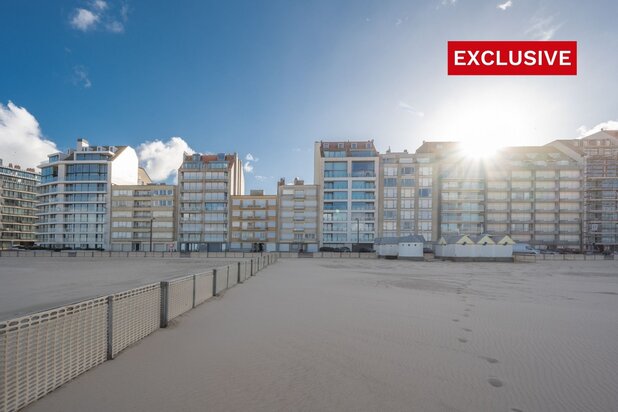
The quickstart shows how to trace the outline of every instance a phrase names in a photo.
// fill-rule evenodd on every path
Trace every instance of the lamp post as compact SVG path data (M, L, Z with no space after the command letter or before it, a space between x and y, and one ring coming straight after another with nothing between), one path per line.
M359 236L360 231L360 227L359 218L355 218L357 225L357 252L360 252L360 234Z
M149 248L149 252L152 252L153 242L153 222L155 219L156 218L152 217L150 219L150 225Z

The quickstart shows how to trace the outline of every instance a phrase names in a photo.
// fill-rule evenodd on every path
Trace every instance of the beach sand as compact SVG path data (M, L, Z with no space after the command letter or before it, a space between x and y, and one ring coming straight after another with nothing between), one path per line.
M412 262L372 260L283 259L246 282L199 306L120 354L116 359L102 364L31 405L26 411L442 411L618 411L618 261L542 262L529 264L493 263Z
M169 258L95 258L1 257L0 262L0 320L5 320L107 294L119 292L158 281L174 278L189 274L199 273L214 267L227 265L233 259Z

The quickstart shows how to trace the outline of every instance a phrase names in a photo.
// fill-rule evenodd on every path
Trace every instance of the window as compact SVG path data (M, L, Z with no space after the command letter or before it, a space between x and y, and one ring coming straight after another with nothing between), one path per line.
M397 185L397 179L395 178L385 178L384 181L384 186L387 187L396 187Z
M423 198L430 197L431 197L431 189L427 188L423 188L419 189L419 197Z

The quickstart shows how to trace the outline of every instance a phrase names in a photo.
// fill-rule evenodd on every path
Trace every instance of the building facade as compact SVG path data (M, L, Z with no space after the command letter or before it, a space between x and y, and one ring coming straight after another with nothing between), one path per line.
M377 229L380 224L377 205L380 190L379 173L379 155L372 141L341 141L339 142L316 142L314 148L314 181L320 188L319 196L321 213L319 217L320 233L319 246L344 248L352 250L372 248Z
M383 238L395 238L412 235L421 235L428 241L437 240L437 227L433 224L438 215L434 215L433 200L434 189L433 168L430 154L413 154L406 152L393 152L389 150L385 153L380 155L380 180L382 187L380 194L378 207L381 226L378 231L379 236Z
M48 248L83 249L110 249L110 226L111 188L112 184L138 184L138 159L135 150L127 146L90 146L85 139L78 139L77 147L64 153L56 153L48 155L48 161L40 165L41 171L41 180L38 192L37 217L38 215L37 241L39 245Z
M593 252L618 251L618 131L603 130L580 139L576 139L560 142L570 146L575 150L582 152L585 156L584 179L585 183L584 202L584 241L586 250Z
M111 251L146 251L165 252L176 251L177 247L177 193L175 185L149 183L140 185L113 185L112 190L111 236Z
M242 163L237 154L220 154L214 155L185 154L181 166L178 171L179 211L178 236L179 250L184 252L197 251L224 251L229 249L231 239L228 227L230 220L230 197L244 194L244 179Z
M260 252L265 251L277 251L277 195L264 195L263 190L251 190L250 195L241 195L231 196L231 250Z
M528 243L540 249L583 249L583 170L584 158L582 152L566 147L558 141L542 146L520 147L507 147L487 158L472 156L457 142L424 142L416 154L431 154L433 158L430 164L437 179L434 183L436 207L434 211L434 225L439 227L439 236L492 234L509 236L519 242Z
M34 245L36 238L36 192L41 176L32 168L22 170L20 166L11 164L5 165L0 158L0 249L8 249L16 246L29 247Z
M295 179L293 184L286 184L284 179L280 179L277 190L278 204L278 250L284 252L317 252L319 248L319 229L318 220L319 186L312 184L305 184L303 180Z

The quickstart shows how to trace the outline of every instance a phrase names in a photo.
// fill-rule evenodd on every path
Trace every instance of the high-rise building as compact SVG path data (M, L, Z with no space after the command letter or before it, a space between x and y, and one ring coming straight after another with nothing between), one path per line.
M320 246L331 247L346 247L352 250L359 248L372 248L377 229L379 225L377 204L380 187L379 180L379 155L372 141L341 141L337 142L316 142L314 154L314 183L320 187L320 206L322 214L319 218L321 233Z
M49 248L87 249L110 249L110 223L111 189L112 184L124 185L137 184L138 178L138 159L135 150L127 146L90 146L85 139L78 139L77 147L64 153L60 152L48 155L48 161L40 165L41 171L41 182L39 187L37 213L38 217L37 240L41 246Z
M599 252L604 251L618 251L618 131L603 130L581 139L565 140L560 142L584 153L585 159L584 177L585 181L584 208L585 213L584 222L584 241L586 250Z
M177 250L177 229L177 186L173 185L152 183L145 172L140 170L140 185L112 185L111 241L111 251L153 251L160 252Z
M18 165L9 164L5 166L0 158L0 249L5 249L17 246L33 246L36 239L36 187L40 180L40 175L32 168L23 169Z
M437 225L433 224L438 215L434 215L433 188L434 180L430 154L413 154L406 152L393 152L389 150L385 153L380 155L380 180L382 187L379 198L379 213L381 225L378 231L380 237L397 237L415 234L421 235L428 241L437 240Z
M223 251L229 249L230 235L228 228L230 206L229 202L231 196L244 194L244 179L242 163L237 154L227 154L205 155L197 154L184 154L183 162L178 172L179 196L179 222L178 231L180 251Z
M277 195L264 195L264 190L251 190L249 195L231 195L231 250L260 252L263 251L276 251L277 247Z
M318 186L313 184L305 184L303 180L295 179L293 184L286 184L283 178L278 183L278 250L284 252L317 252L319 235L318 216Z
M536 247L552 249L561 248L581 250L583 246L582 231L583 209L583 153L565 146L559 142L553 142L544 146L514 147L503 148L493 155L485 158L470 154L461 144L453 142L425 142L416 152L417 156L431 154L433 158L429 164L435 177L434 214L434 225L439 227L439 237L457 234L478 235L483 233L507 234L517 241L528 243Z

